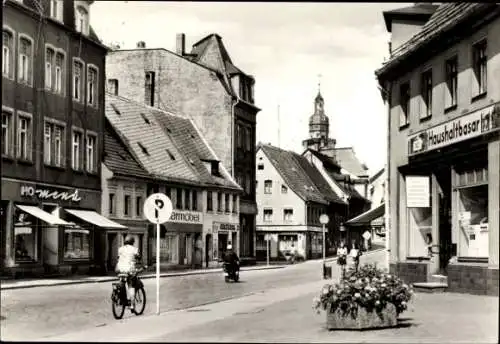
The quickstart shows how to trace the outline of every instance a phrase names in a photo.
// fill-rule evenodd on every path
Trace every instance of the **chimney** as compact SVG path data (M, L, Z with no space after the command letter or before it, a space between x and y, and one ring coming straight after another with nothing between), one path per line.
M178 33L176 36L176 53L179 55L184 56L185 54L185 34L183 33Z
M146 48L146 43L143 41L138 41L136 47L139 48Z

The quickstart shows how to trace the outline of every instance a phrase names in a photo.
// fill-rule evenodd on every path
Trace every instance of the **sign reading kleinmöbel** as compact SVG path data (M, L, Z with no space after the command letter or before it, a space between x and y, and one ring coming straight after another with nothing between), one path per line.
M473 138L500 129L500 104L494 104L482 109L460 117L409 136L408 139L408 154L411 155L422 153Z

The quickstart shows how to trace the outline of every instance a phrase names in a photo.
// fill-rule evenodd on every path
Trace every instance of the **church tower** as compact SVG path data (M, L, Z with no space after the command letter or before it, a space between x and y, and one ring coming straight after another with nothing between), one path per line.
M324 100L321 94L320 87L320 83L318 83L318 93L314 101L314 112L309 119L309 138L303 141L303 149L312 149L318 152L325 149L328 150L334 150L336 142L335 140L329 138L329 119L325 113L324 108Z

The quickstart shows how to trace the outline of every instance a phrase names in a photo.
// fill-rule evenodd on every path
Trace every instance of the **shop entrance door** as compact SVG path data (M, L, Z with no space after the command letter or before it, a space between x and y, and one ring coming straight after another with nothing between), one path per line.
M447 275L447 268L449 261L452 256L452 240L451 236L452 228L451 203L451 170L447 168L442 170L437 176L437 178L441 191L439 194L439 248L439 274Z
M219 233L218 236L218 246L219 252L218 256L219 258L223 256L221 255L226 251L228 242L228 233Z

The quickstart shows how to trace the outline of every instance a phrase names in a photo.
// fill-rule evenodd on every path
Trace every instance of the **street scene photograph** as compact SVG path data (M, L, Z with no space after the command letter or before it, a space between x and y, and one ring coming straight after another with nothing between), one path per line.
M270 2L26 0L2 0L3 30L0 237L0 340L7 342L99 342L378 343L499 343L500 187L500 3L492 2Z

